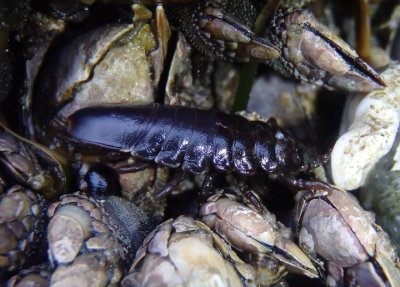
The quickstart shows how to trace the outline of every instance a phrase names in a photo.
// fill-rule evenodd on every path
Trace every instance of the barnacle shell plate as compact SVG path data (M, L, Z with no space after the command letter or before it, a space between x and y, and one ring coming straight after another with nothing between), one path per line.
M55 90L43 91L51 94L55 105L61 107L60 115L67 116L78 109L95 104L104 103L115 103L138 102L147 103L153 100L153 88L149 60L145 54L155 48L155 41L148 24L138 25L124 25L107 25L81 35L70 45L63 49L59 55L60 62L55 73L49 81L54 81Z
M173 221L169 220L157 227L145 240L141 248L137 253L135 261L131 267L130 272L121 283L123 287L137 286L233 286L244 286L239 277L245 276L248 280L246 286L255 286L249 282L254 282L254 270L248 265L244 264L230 248L214 233L203 224L188 217L181 216Z

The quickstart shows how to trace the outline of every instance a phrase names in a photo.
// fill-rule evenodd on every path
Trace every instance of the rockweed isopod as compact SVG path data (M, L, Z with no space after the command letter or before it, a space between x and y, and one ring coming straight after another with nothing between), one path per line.
M305 151L305 147L301 144L287 131L279 127L273 118L267 122L255 121L249 121L241 116L229 115L219 111L207 111L178 106L164 106L157 104L140 106L108 105L90 107L79 110L70 116L67 120L68 133L80 143L103 147L116 151L130 153L135 157L146 162L152 162L192 174L198 174L212 170L219 172L233 172L241 176L253 175L260 169L267 173L275 174L280 178L296 187L313 189L318 185L328 189L327 185L318 181L309 181L295 178L300 172L309 170L316 164ZM173 185L177 184L184 174L180 172L180 176L172 181ZM168 189L161 192L158 196L163 195L174 187L170 185Z

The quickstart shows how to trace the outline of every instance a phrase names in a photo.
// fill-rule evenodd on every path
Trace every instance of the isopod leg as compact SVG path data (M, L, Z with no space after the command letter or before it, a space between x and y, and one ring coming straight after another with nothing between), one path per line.
M279 176L280 180L281 180L289 185L299 189L317 191L324 191L329 193L332 191L332 187L327 183L317 180L309 180L297 179L293 177L289 177L284 175Z
M151 162L136 162L138 163L130 164L126 163L120 164L115 165L114 167L120 174L124 173L128 173L135 172L143 170L147 168L154 167L154 164Z
M215 176L215 172L211 171L209 171L206 175L202 185L200 195L199 193L199 198L200 202L205 202L207 198L208 198L214 193L213 190L213 183Z
M184 174L185 175L183 171L179 169L176 169L174 175L172 178L166 185L163 189L157 192L154 197L156 199L160 199L168 195L184 178Z
M245 198L256 208L259 213L261 213L265 210L259 200L246 183L242 180L238 180L238 186L240 191Z

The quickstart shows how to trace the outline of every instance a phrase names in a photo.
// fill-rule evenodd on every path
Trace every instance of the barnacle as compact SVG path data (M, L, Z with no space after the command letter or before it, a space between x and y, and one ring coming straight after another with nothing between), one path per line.
M349 111L355 116L347 131L337 141L332 151L331 158L331 167L333 180L335 184L344 189L351 190L360 187L364 182L367 174L380 158L389 152L394 142L399 125L400 115L400 100L399 85L400 69L398 65L394 65L386 70L381 74L382 78L387 82L387 86L384 90L371 92L360 101L355 111Z

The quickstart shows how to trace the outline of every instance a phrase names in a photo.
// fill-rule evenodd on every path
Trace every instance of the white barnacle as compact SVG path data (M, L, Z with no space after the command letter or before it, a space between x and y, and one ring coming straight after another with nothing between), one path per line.
M371 92L364 97L358 105L355 111L353 121L347 130L337 141L332 151L331 162L332 177L335 184L344 189L350 190L358 188L363 184L368 173L378 160L391 150L399 126L400 114L400 83L398 79L400 78L400 65L393 65L380 75L388 85L385 89Z

